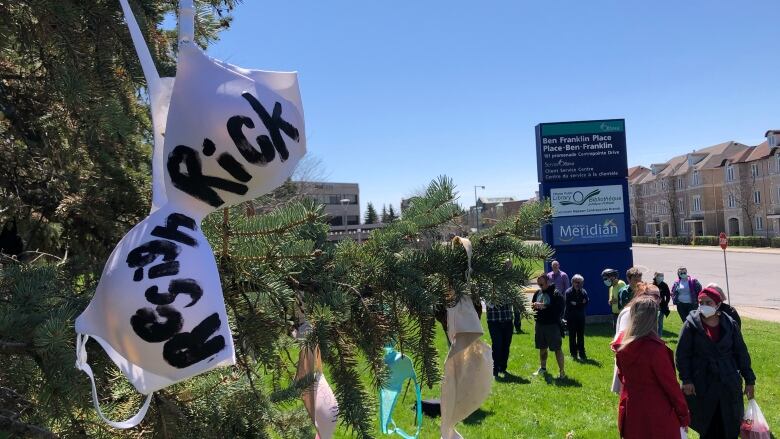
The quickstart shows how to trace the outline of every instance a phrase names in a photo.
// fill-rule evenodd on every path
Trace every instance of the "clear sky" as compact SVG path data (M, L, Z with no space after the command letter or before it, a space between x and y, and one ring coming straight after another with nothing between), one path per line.
M464 206L473 205L474 185L486 185L479 195L529 198L537 187L534 126L541 122L611 118L626 118L629 165L649 165L689 151L732 139L752 146L762 141L765 130L780 128L780 1L668 0L638 1L616 0L521 1L402 0L390 1L357 0L246 0L236 10L233 25L209 51L210 55L244 67L298 71L305 112L309 153L321 160L330 181L360 183L362 213L367 202L399 204L401 198L443 173L456 180Z

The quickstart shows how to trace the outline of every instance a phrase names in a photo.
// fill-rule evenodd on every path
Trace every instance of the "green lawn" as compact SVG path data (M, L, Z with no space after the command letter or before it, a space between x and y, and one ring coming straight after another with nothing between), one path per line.
M563 438L571 431L574 438L589 438L600 439L617 437L616 416L618 397L610 392L613 367L613 355L608 346L613 334L610 325L591 325L586 328L586 349L591 360L585 364L572 361L567 355L566 368L569 379L562 381L531 376L538 366L538 351L533 348L533 322L528 321L523 323L524 334L514 335L508 371L516 376L506 381L494 381L491 395L484 403L481 409L455 428L467 439L550 438ZM753 367L758 378L756 388L757 399L771 427L780 432L780 324L745 319L743 331L753 360ZM411 389L393 414L397 424L409 431L414 421L414 413L411 409L414 402L414 393ZM680 320L675 312L666 321L664 337L671 348L675 348L676 336L680 328ZM438 419L424 417L422 438L439 439ZM443 363L447 350L443 332L439 331L439 345ZM423 398L437 398L440 391L438 387L423 390ZM553 355L548 362L548 370L557 377L557 367ZM341 438L351 437L344 430L338 430L336 437ZM564 343L564 352L568 352L568 339ZM489 336L486 329L484 340L489 343ZM690 438L699 438L691 430ZM377 437L383 436L379 431L377 420Z

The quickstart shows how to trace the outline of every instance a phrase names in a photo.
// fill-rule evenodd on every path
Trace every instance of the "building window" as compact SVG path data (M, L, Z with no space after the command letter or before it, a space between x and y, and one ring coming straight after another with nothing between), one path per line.
M684 208L684 201L681 197L679 200L678 198L678 212L683 213L685 209Z
M677 190L678 189L683 189L683 179L681 178L677 178L676 183Z
M736 196L733 194L728 194L728 207L731 208L736 208Z
M727 168L727 181L733 181L734 179L734 169L733 165L728 165Z
M686 224L684 219L682 217L680 220L680 232L686 232Z
M758 165L754 163L755 164L751 164L751 176L754 177L758 176Z
M755 219L756 230L763 230L764 227L763 218L759 216L758 215Z
M695 170L692 175L692 186L698 186L700 182L699 170Z
M776 172L779 173L780 173L780 154L778 154L775 156L776 160Z
M761 195L760 191L754 191L754 203L757 204L761 204Z
M701 196L695 196L694 198L693 196L692 211L695 212L701 212Z
M646 224L645 231L646 235L651 235L652 233L652 226L650 224Z

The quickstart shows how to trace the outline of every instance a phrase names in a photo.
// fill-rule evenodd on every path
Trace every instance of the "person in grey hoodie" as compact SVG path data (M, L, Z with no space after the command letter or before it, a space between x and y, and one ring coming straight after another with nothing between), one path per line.
M683 392L686 396L691 414L691 427L699 433L702 439L717 438L737 438L744 412L743 391L743 379L745 384L744 393L748 399L753 399L756 377L751 366L751 359L740 330L729 316L718 311L718 306L722 300L720 294L712 288L705 288L698 296L698 309L691 312L686 319L680 335L676 353L676 360Z

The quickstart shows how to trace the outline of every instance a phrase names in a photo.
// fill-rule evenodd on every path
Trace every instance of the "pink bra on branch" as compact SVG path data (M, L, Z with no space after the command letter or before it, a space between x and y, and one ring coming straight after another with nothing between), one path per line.
M154 132L152 209L149 215L126 234L111 254L105 266L93 300L76 321L77 343L77 367L90 375L95 408L106 422L117 428L130 428L141 422L148 408L152 392L215 368L235 364L235 355L214 254L199 226L204 216L215 210L258 197L281 185L289 176L306 150L303 114L296 74L247 70L214 60L201 51L194 43L194 12L192 0L180 0L178 64L176 78L160 78L127 1L120 0L148 84ZM148 396L139 413L124 423L108 421L100 410L91 368L87 363L86 342L90 337L95 339L139 392Z

